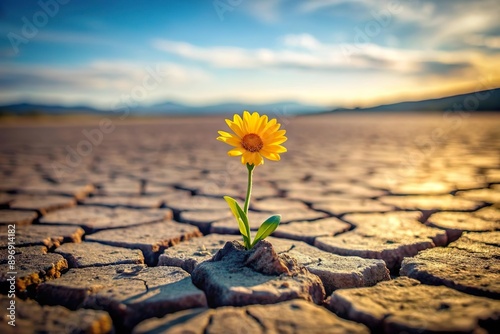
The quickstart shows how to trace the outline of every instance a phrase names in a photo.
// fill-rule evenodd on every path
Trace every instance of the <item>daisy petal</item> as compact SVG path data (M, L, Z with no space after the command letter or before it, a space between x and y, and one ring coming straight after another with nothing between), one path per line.
M267 138L269 136L273 134L278 130L281 125L279 124L274 124L266 129L264 133L262 134L263 138Z
M233 122L236 123L241 129L243 125L243 121L240 115L236 114L235 114L233 118Z
M228 137L228 138L232 137L232 134L229 133L224 131L218 131L219 134L224 137Z
M232 146L233 146L237 147L241 145L241 141L239 139L232 137L231 138L225 137L218 137L217 139L220 141L224 142Z
M240 138L241 138L244 136L244 132L241 127L241 126L234 122L229 121L227 123L230 129Z
M266 148L266 150L272 153L282 153L287 152L287 149L284 147L280 145L267 145Z
M252 133L256 133L258 125L260 118L259 114L256 112L255 112L251 114L249 125L249 132Z
M265 150L262 150L258 153L260 153L266 158L270 160L277 161L281 160L279 154L271 153Z
M264 161L261 155L257 152L252 152L251 155L251 160L250 164L252 164L256 166L260 165L264 163Z
M278 145L284 143L286 140L287 142L287 137L281 137L277 139L276 139L271 142L268 143L268 145Z
M248 164L253 164L252 155L252 153L250 152L245 150L243 153L242 158L242 163L245 164L250 163Z
M257 134L261 134L263 131L268 122L268 116L266 115L264 115L260 117L259 123L257 129L256 127L256 132Z
M242 148L236 147L238 148L231 149L233 150L228 151L228 155L231 156L239 156L241 155L246 151Z
M265 133L270 127L274 126L277 122L277 120L275 119L271 119L266 125L263 130L262 133Z

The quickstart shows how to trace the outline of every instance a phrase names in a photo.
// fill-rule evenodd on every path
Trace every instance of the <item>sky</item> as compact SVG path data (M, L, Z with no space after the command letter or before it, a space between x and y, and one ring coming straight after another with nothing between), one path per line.
M500 87L500 1L496 0L307 0L207 0L203 1L163 0L136 1L58 0L3 0L0 4L0 104L23 102L66 105L85 105L109 110L120 105L151 105L168 101L196 106L229 102L239 102L255 104L288 101L323 107L345 107L368 106L405 100L416 100Z

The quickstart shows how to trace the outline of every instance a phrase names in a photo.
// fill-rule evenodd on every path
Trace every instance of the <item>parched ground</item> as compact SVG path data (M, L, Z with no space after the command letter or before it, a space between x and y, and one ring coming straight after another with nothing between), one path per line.
M78 124L0 125L0 268L0 332L101 333L311 333L434 333L439 332L494 333L500 326L500 118L497 114L454 113L428 115L346 114L280 118L289 138L281 162L269 162L256 168L250 217L253 234L265 218L277 212L284 218L278 230L269 238L276 255L268 260L275 264L277 256L288 264L277 271L268 269L257 256L242 255L230 243L215 261L208 262L228 241L239 240L238 227L221 196L229 195L242 200L246 187L246 169L237 159L226 156L228 146L215 140L218 130L227 130L222 117L179 118L132 121L111 115L109 119L82 121ZM8 261L9 244L15 255L15 263ZM9 326L9 314L15 314L16 327ZM9 291L15 287L17 298L9 298ZM15 299L15 313L7 310Z

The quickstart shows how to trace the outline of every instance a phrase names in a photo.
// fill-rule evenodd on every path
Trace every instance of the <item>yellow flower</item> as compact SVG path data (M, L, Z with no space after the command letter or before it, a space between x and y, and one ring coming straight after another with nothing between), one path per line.
M226 119L227 124L234 134L223 131L218 131L219 135L218 140L235 147L228 152L228 156L241 156L241 160L242 164L248 164L256 166L260 165L264 163L263 157L276 161L280 160L280 154L287 151L285 147L279 144L284 143L287 139L285 136L286 130L279 130L281 126L275 118L269 121L266 115L261 116L256 111L252 114L245 110L242 118L235 113L233 120Z

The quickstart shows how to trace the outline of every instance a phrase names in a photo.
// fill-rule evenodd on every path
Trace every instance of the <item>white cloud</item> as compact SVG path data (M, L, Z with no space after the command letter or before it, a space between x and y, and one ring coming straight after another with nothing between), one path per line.
M313 36L309 34L304 33L302 34L295 35L293 34L285 35L282 39L284 45L286 46L295 47L313 50L317 49L320 45L320 42Z
M500 49L500 36L494 36L474 35L467 35L469 36L465 36L465 42L469 44L469 45L476 46L485 47L491 49Z
M98 60L91 63L76 67L52 67L35 65L29 66L24 65L4 66L0 67L0 86L3 92L4 99L12 100L21 93L24 97L39 96L45 99L57 101L77 103L96 103L103 107L107 106L123 94L128 94L136 87L148 85L146 100L153 99L164 95L164 91L173 87L177 89L184 89L189 86L208 81L210 78L207 72L193 67L187 67L172 63L139 64L127 61ZM149 78L156 76L157 82Z
M315 12L330 7L335 6L346 3L350 4L355 3L361 4L367 6L375 3L375 1L367 0L310 0L301 2L298 8L300 12L306 13Z
M332 15L339 15L340 6L355 6L356 10L351 9L343 16L353 22L352 29L359 28L363 29L369 22L378 21L382 18L388 21L387 26L384 25L383 34L396 34L400 39L411 38L412 43L423 48L433 49L441 47L446 48L452 45L459 45L464 35L473 34L485 34L500 29L500 22L497 17L500 10L500 2L496 0L479 0L475 1L463 0L390 0L383 1L373 0L308 0L300 3L297 7L299 12L305 15L313 15L319 12L326 12Z
M260 21L267 23L275 23L281 20L281 10L280 6L287 0L240 0L243 1L242 8L244 10L252 16Z
M401 49L381 46L372 43L360 44L330 44L322 43L311 35L305 34L287 35L282 38L283 46L278 49L248 49L223 46L200 47L188 43L165 40L158 40L153 43L155 47L166 52L216 68L235 69L296 69L318 71L344 71L367 70L408 74L424 74L428 64L433 64L432 68L437 69L441 63L443 69L455 70L470 67L479 61L486 60L480 53L469 51L438 51ZM436 72L436 74L446 74L446 72Z

